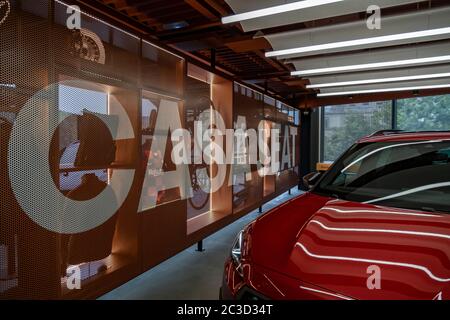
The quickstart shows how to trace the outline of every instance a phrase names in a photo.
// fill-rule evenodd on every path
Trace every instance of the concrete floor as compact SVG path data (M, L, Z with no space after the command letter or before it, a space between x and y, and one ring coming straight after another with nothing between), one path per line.
M229 254L232 243L236 235L242 228L260 215L257 209L232 224L207 238L203 241L205 252L196 252L196 245L189 248L157 266L126 283L101 297L102 300L128 299L147 300L179 299L184 300L213 300L218 299L219 289L221 285L224 262ZM291 195L285 193L263 206L263 212L266 212L272 208L301 193L297 188L292 188Z

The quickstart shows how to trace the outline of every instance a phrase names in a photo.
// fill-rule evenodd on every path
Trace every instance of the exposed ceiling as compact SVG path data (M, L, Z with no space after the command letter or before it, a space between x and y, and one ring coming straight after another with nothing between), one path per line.
M152 36L161 42L208 61L215 57L215 65L240 79L261 87L286 99L298 102L307 97L365 90L376 90L450 85L450 1L446 0L306 0L302 1L280 0L97 0L96 4L117 12L141 26ZM366 22L368 17L367 8L374 4L381 8L381 29L368 29Z

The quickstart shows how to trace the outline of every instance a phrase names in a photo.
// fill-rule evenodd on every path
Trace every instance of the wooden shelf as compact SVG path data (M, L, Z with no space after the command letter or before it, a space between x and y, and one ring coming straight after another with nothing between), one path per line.
M59 168L59 172L69 172L90 171L98 170L117 169L135 169L135 167L129 164L110 164L112 165L104 166L83 166L77 167L63 168Z

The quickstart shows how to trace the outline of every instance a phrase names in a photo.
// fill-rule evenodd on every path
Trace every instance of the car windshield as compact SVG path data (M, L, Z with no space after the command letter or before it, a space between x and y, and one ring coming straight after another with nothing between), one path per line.
M435 141L408 141L363 143L352 146L336 163L313 190L313 192L346 200L388 206L426 211L450 212L450 141Z

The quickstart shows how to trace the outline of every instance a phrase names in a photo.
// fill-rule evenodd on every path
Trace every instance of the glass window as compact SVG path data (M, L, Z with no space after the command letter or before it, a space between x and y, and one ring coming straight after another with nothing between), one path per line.
M397 100L397 128L402 130L413 131L427 131L450 130L450 95L439 95L441 96L418 97L407 99Z
M300 126L300 111L298 109L294 109L294 124L298 126L299 124Z
M59 137L60 169L73 169L79 166L83 163L83 166L95 165L96 161L92 157L91 150L86 150L86 147L95 145L95 141L82 131L88 129L93 130L93 126L99 126L96 134L109 134L96 116L108 116L108 94L101 90L101 86L97 86L92 84L92 88L80 87L60 84L58 87L58 92L59 110L67 113L70 115L60 124ZM59 188L63 192L68 192L77 188L80 184L84 175L91 173L95 173L101 180L106 182L106 169L60 172ZM90 160L82 161L82 157ZM83 84L91 84L90 82L83 82Z
M65 85L59 85L59 94L58 98L60 110L63 111L74 114L82 114L84 108L88 105L90 111L103 114L107 114L108 110L108 95L106 92L91 90L93 89L78 88Z
M382 102L372 102L360 104L354 104L335 106L328 106L323 108L324 116L324 161L334 161L349 147L358 139L379 130L390 129L392 124L391 118L392 114L392 106L391 101L384 101Z

